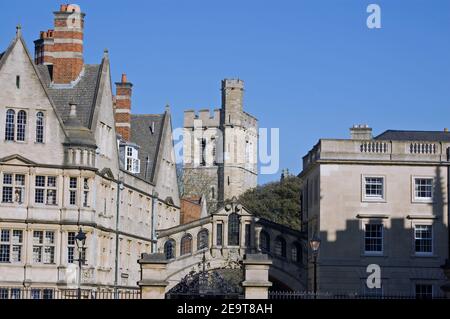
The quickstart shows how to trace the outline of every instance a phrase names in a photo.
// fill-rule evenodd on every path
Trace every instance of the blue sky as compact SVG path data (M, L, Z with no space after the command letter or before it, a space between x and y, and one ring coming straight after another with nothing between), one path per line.
M450 0L370 0L292 0L268 1L238 0L216 1L207 0L97 1L78 0L86 15L85 44L85 63L99 63L104 49L109 48L114 82L123 71L134 84L133 113L162 113L167 102L171 105L175 126L182 126L183 109L220 107L220 80L227 77L238 77L246 81L245 110L259 118L261 127L280 128L280 168L289 168L291 172L299 173L301 169L301 158L321 138L348 138L348 127L358 123L368 123L376 134L388 129L440 130L450 126ZM0 1L0 50L5 49L14 36L16 23L21 23L30 50L40 31L52 28L52 12L59 8L60 1L41 0L37 1ZM366 25L366 8L371 3L380 4L382 11L382 30L369 30ZM278 174L260 176L260 184L279 178Z

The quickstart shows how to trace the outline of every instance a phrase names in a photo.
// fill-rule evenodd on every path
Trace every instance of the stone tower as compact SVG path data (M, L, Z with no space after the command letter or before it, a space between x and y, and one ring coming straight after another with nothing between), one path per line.
M238 79L224 79L222 83L222 109L217 109L211 114L209 109L200 110L197 114L192 110L185 111L184 122L184 166L183 191L184 197L194 197L207 196L210 211L225 200L237 197L247 190L257 186L258 120L244 111L243 106L244 82Z

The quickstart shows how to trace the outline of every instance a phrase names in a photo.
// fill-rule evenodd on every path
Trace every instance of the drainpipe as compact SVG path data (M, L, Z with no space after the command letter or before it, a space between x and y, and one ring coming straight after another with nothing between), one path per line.
M116 223L115 236L116 234L115 243L115 275L114 286L115 298L118 299L118 285L119 263L119 231L120 209L120 195L121 191L124 187L122 182L121 181L117 181L117 189L116 210Z
M152 236L151 234L152 243L151 248L152 246L151 252L153 253L157 253L157 244L156 225L156 215L157 217L156 210L156 203L159 195L158 194L155 190L153 190L152 195L152 230L151 228Z

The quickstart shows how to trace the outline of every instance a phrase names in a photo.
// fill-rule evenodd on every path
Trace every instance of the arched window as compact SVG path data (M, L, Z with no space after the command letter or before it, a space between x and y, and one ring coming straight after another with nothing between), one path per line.
M36 143L43 143L44 141L44 113L42 112L38 112L36 115Z
M279 257L286 257L286 243L285 239L281 237L277 237L275 243L275 254Z
M200 250L205 249L209 247L209 233L207 229L204 229L200 231L197 236L197 250Z
M26 112L22 110L18 112L17 121L17 141L25 141L26 130L27 116Z
M10 109L6 111L5 135L5 140L8 141L14 141L15 135L15 111Z
M170 260L171 259L175 258L175 241L172 239L171 239L167 241L164 246L164 253L166 257L166 259Z
M239 246L240 242L240 219L238 214L234 213L229 215L228 224L228 245L231 246Z
M270 236L267 232L263 231L261 231L260 236L260 248L263 253L269 253L270 251Z
M292 244L291 253L291 257L293 262L300 263L302 262L302 250L301 245L297 242L296 242Z
M192 237L190 234L186 234L181 240L181 249L180 254L181 256L185 255L193 253L192 252Z

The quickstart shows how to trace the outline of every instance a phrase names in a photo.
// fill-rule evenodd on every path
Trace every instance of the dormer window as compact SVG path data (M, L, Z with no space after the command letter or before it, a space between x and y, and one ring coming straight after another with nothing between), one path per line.
M140 172L140 161L138 157L138 149L130 146L126 146L126 170L134 174L139 174Z

